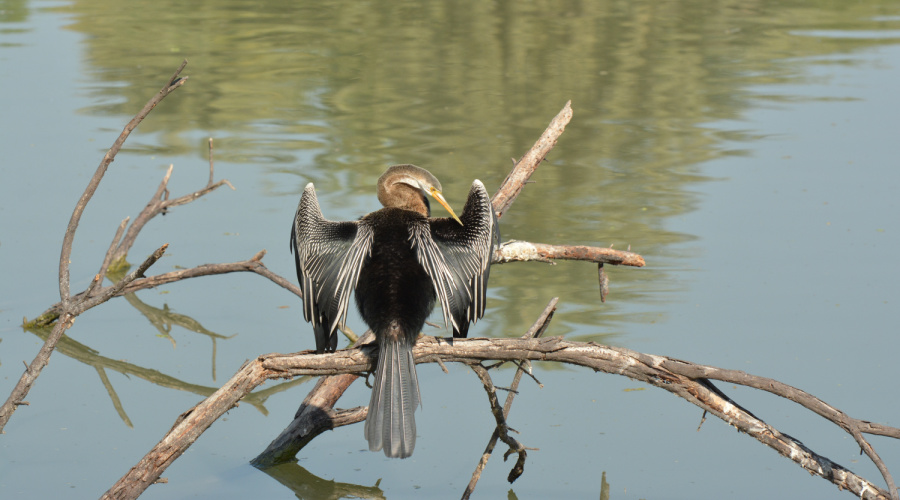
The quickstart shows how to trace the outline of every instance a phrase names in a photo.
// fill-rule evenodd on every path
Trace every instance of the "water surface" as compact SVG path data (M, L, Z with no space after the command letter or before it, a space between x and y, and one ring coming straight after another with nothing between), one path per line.
M0 176L0 392L5 397L43 340L18 326L58 299L56 269L63 230L81 190L120 129L186 57L190 79L143 122L117 159L81 222L72 259L73 289L80 290L91 280L118 222L143 208L169 164L174 164L173 197L198 188L207 180L206 138L215 137L216 172L238 188L221 190L148 224L130 255L135 263L164 242L171 246L153 272L245 259L267 248L266 265L283 276L293 276L287 228L304 184L315 182L326 217L349 220L378 207L372 188L381 172L392 163L416 163L439 176L451 204L460 207L474 177L493 190L568 99L576 114L558 145L500 224L504 239L631 248L648 259L645 269L612 268L610 300L600 304L594 266L585 263L509 264L492 270L487 316L472 329L472 336L519 336L552 296L562 300L549 334L602 342L768 376L801 387L854 416L896 426L897 278L900 99L900 9L890 1L836 2L461 2L423 6L413 2L269 3L228 0L209 5L186 2L0 1ZM256 276L232 275L191 280L111 302L80 317L0 441L0 490L6 498L97 497L153 446L181 413L224 382L248 357L311 348L314 340L295 297ZM598 497L604 471L612 498L674 498L847 497L832 486L714 419L697 432L701 411L665 393L621 378L550 364L535 370L545 388L525 383L509 421L531 451L524 476L511 487L504 481L510 465L494 457L475 492L482 498ZM318 437L276 481L246 464L288 423L310 385L306 380L272 384L220 420L164 474L170 484L150 487L145 498L293 496L285 481L322 494L336 482L342 494L445 498L461 494L493 428L483 391L466 368L419 367L423 399L416 454L400 462L367 452L359 425ZM849 438L787 403L746 390L722 387L754 413L842 465L876 481L879 475ZM876 439L876 448L898 474L900 446ZM341 406L366 404L366 388L351 388Z

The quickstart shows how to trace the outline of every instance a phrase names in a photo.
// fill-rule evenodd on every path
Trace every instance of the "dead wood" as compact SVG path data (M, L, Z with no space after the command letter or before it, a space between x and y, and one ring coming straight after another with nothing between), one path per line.
M900 429L871 423L853 418L803 391L764 377L599 344L567 341L559 337L544 339L448 339L423 336L412 350L417 363L457 362L469 364L493 360L504 361L556 361L590 368L596 371L625 376L666 390L692 403L787 457L805 469L864 499L887 499L890 494L870 481L808 448L800 441L783 433L752 414L712 385L710 379L757 388L767 387L769 392L790 399L843 427L848 426L858 432L900 437ZM275 354L261 356L244 365L236 375L211 396L179 417L170 432L136 465L107 492L104 498L135 498L148 486L218 418L265 380L307 375L358 374L373 370L374 347L366 345L317 356L312 350L289 355ZM330 423L332 428L366 418L362 409L354 409L353 417Z
M262 453L252 460L251 464L259 468L266 468L293 461L297 453L317 436L327 430L363 421L367 417L368 407L359 407L349 410L338 410L333 407L349 386L359 378L358 374L348 373L321 377L316 385L308 394L295 414L294 419L269 445ZM370 343L375 339L371 331L367 332L355 342L354 347Z
M603 247L594 247L578 245L554 245L512 240L501 245L492 257L492 264L499 264L518 261L533 261L550 263L554 260L575 260L638 267L643 267L646 263L641 255L627 251L621 251Z
M503 422L496 427L462 496L462 500L469 499L497 443L506 425L504 420L508 418L522 375L526 370L531 374L531 366L528 360L520 362L508 391L502 411ZM549 325L558 302L558 297L554 297L548 304L542 313L529 330L520 338L527 339L541 337ZM509 482L513 482L517 477L521 475L524 469L525 450L514 449L520 455L508 478ZM485 385L486 390L490 393L491 388ZM483 380L483 376L479 373L479 378ZM510 446L510 451L514 450L513 446ZM503 441L509 444L508 440Z
M125 127L101 161L74 209L64 235L59 264L59 290L61 302L61 318L33 361L29 364L7 400L0 408L0 433L18 406L22 405L30 389L47 363L60 338L83 310L88 298L88 293L75 300L70 294L70 260L74 236L81 217L86 207L96 190L105 173L129 135L159 102L186 82L187 77L179 78L179 75L188 62L184 61L159 91ZM139 276L161 257L165 249L165 245L146 260L136 273L131 273L113 286L111 290L119 290ZM95 289L102 277L102 270L88 287L88 291ZM90 307L99 303L100 297L104 297L103 302L113 296L105 292L98 296ZM124 227L124 222L116 232L116 240L121 237ZM111 256L109 251L102 261L108 266Z
M554 245L521 241L511 241L501 245L492 257L492 264L498 264L514 262L540 262L551 263L555 260L573 260L639 267L644 267L644 258L639 254L602 247L558 245ZM262 261L266 254L266 250L262 250L248 260L227 263L205 264L191 268L173 271L156 275L138 278L115 292L113 296L120 296L142 290L149 289L191 278L241 272L251 272L262 276L299 297L302 296L299 287L289 280L269 270ZM28 323L30 327L47 326L58 319L62 311L63 302L57 302ZM92 306L96 305L93 300L87 301L85 297L92 299L98 295L107 294L113 285L98 288L97 284L103 277L98 273L99 278L94 280L86 291L72 297L78 302Z
M556 144L559 138L572 118L573 114L570 101L568 101L560 112L553 118L548 126L533 146L514 166L492 198L493 207L499 219L508 210L526 184L530 177Z

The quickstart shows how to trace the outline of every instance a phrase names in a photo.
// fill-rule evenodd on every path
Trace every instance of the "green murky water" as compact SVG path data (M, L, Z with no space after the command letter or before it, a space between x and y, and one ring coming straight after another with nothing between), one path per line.
M75 200L118 131L185 58L190 81L155 110L127 143L82 221L73 251L73 290L87 286L119 221L143 208L169 164L174 164L173 197L198 188L207 181L206 138L215 137L216 173L235 184L148 224L130 257L135 262L164 242L171 247L154 272L247 258L266 248L265 264L282 276L293 276L287 228L303 185L315 182L326 217L349 220L377 208L373 185L388 164L415 163L439 176L449 201L460 208L472 179L479 177L492 192L568 99L576 116L546 162L500 224L504 239L631 248L648 259L645 269L612 268L610 300L600 303L594 266L585 263L511 264L493 269L487 316L471 331L474 336L520 336L552 296L562 297L550 334L603 342L779 378L809 391L858 417L897 425L894 388L898 219L900 104L900 10L895 2L616 2L331 2L0 2L0 197L0 392L6 395L42 341L17 327L57 300L56 269L61 236ZM11 498L97 497L157 442L178 415L227 379L246 359L261 353L297 351L314 345L297 299L259 277L234 275L186 281L109 303L81 317L1 439L0 493ZM701 412L686 403L627 380L556 366L537 367L544 390L529 384L517 400L511 423L531 452L524 476L511 487L517 498L597 497L604 471L611 498L753 498L779 496L845 497L840 491L715 420L695 432ZM308 388L301 381L271 385L218 423L166 472L170 484L151 486L146 498L224 497L326 495L447 498L460 495L492 430L482 390L463 368L420 367L423 401L416 455L403 462L366 452L359 426L327 433L299 455L299 467L279 471L277 481L246 465L289 421ZM790 405L737 389L732 395L766 420L843 465L877 481L878 475L848 439ZM492 499L508 493L507 467L497 456L486 471L475 496ZM891 468L900 466L900 446L886 441L878 449ZM348 392L342 406L365 404L367 392L361 385Z

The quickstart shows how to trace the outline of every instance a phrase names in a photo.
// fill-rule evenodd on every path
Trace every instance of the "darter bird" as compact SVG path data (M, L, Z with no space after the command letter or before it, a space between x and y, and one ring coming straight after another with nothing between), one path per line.
M304 319L313 325L318 353L336 350L337 327L345 322L351 292L355 292L357 307L364 321L374 333L378 344L378 360L364 432L372 452L382 449L387 457L407 458L413 453L416 435L414 412L421 401L412 350L419 334L436 301L440 302L445 323L455 337L467 337L469 325L483 316L492 253L499 245L498 221L486 189L478 179L473 182L461 215L457 217L443 196L440 182L425 169L409 164L391 166L377 181L377 198L384 207L355 221L339 222L326 220L320 209L313 184L309 183L302 194L292 226L291 247L302 292ZM448 210L453 218L430 218L429 195Z

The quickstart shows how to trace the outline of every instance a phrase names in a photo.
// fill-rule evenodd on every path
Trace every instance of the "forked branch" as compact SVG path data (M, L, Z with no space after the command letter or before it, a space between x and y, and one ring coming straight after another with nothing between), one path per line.
M103 158L75 207L64 235L59 265L59 275L60 297L65 306L71 299L70 294L69 265L75 232L85 209L88 203L96 191L109 166L114 160L125 141L131 133L162 100L172 92L186 83L188 77L178 78L181 72L187 64L186 59L176 70L172 76L154 97L149 100L138 114L133 117L125 127Z
M60 319L35 358L26 368L7 400L0 408L0 432L2 432L15 410L24 403L24 399L47 363L60 338L73 323L76 316L85 310L111 298L115 294L107 292L119 290L139 276L162 256L165 246L148 258L137 272L125 277L110 290L103 293L90 306L84 307L105 273L102 269L89 285L85 293L75 300L70 293L70 259L75 232L85 208L95 192L106 171L130 134L152 109L168 95L186 82L187 77L182 78L178 76L188 62L184 61L158 93L146 103L142 110L128 123L103 158L76 205L68 223L63 239L59 264L59 291L61 300ZM119 226L113 244L120 239L124 228L124 223ZM103 260L106 267L110 259L110 251Z
M474 471L471 479L463 493L462 500L467 500L471 495L498 441L501 437L502 428L499 424L494 431ZM549 325L557 306L558 297L554 297L548 304L532 326L521 338L528 339L541 337ZM508 418L521 378L527 367L530 374L530 361L521 361L509 388L502 412L502 416L504 420ZM523 449L519 460L510 472L508 479L511 483L522 474L524 467L524 451Z

